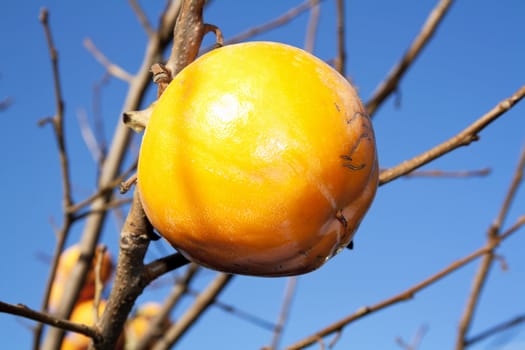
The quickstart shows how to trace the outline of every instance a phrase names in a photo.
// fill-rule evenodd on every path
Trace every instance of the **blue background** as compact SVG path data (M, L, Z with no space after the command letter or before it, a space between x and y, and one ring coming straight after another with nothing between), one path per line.
M60 60L61 79L66 107L66 139L70 156L74 199L80 201L95 191L97 167L82 138L77 117L80 110L93 117L93 88L104 76L104 69L81 44L88 36L109 59L133 74L141 63L147 36L126 1L44 1L1 2L0 4L0 99L10 96L13 104L0 114L3 130L0 145L3 154L0 177L3 186L0 206L3 248L0 257L0 301L23 303L38 310L43 296L49 261L55 244L54 225L60 226L62 189L56 145L50 125L39 129L37 121L55 113L53 84L47 47L38 16L41 6L49 7L51 26ZM356 250L343 252L317 271L300 277L281 345L286 346L356 311L361 306L374 304L408 288L485 244L486 230L497 215L525 140L525 104L521 103L482 132L480 141L446 155L429 165L425 169L468 170L490 167L492 171L488 177L461 179L431 178L400 179L381 188L356 237ZM523 37L525 2L518 0L457 1L432 41L401 82L401 107L396 107L392 96L374 116L381 168L394 166L452 137L525 83L525 49ZM422 326L428 327L419 349L444 349L453 347L459 322L479 260L474 262L417 294L415 298L367 317L347 327L336 345L337 349L397 349L396 336L408 342ZM436 1L372 0L346 2L347 72L365 102L416 36ZM469 334L473 335L497 323L525 313L525 280L524 233L522 229L498 250L510 268L505 272L495 263L483 293ZM181 341L180 349L226 348L231 349L257 349L269 344L273 333L214 306ZM218 300L271 322L277 321L287 279L236 277ZM213 0L205 13L206 21L220 26L226 38L276 17L300 1L253 1ZM29 349L32 340L31 321L0 313L0 347L7 349ZM323 1L314 54L329 61L336 56L335 1ZM117 79L110 79L103 87L100 102L106 136L110 141L128 85ZM303 47L308 17L307 12L283 27L253 38L284 42ZM477 345L473 349L525 349L525 328L521 325ZM138 301L161 300L168 294L175 272L150 285ZM103 241L116 257L121 218L115 213L104 228ZM522 188L503 227L509 227L524 211L525 194ZM155 25L165 1L142 1L151 22ZM167 255L172 249L160 242L152 244L148 260ZM203 288L215 274L207 270L198 276L194 288ZM77 222L71 231L69 245L78 240L83 226ZM175 319L193 299L189 295L173 314ZM130 154L137 154L141 136L136 137ZM144 103L155 99L151 90Z

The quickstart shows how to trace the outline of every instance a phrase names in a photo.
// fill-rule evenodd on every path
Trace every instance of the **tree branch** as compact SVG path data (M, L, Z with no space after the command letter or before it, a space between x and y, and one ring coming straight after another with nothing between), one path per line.
M251 28L245 31L238 34L231 38L224 41L224 45L229 45L241 42L246 40L254 36L270 30L274 29L287 23L294 19L302 13L308 10L318 2L322 1L324 0L316 1L306 0L302 2L302 3L295 7L290 9L278 17L270 21L260 25ZM212 49L212 46L203 50L205 52L206 52Z
M63 298L57 310L57 317L68 318L74 306L88 271L106 217L107 211L102 210L111 199L113 192L109 192L94 199L91 203L91 209L95 214L89 216L86 220L80 243L81 253L86 259L81 259L72 272L71 277L65 287ZM127 96L123 106L124 111L137 109L141 102L147 87L151 81L150 67L165 49L171 39L172 31L180 6L180 1L171 1L161 18L160 24L157 33L149 39L142 65L130 84ZM108 154L100 172L98 188L107 188L117 176L122 163L131 138L131 132L119 119ZM42 350L58 350L63 337L63 331L53 327L47 334Z
M65 139L64 128L64 105L60 80L60 76L58 58L58 53L54 43L49 23L49 14L47 9L43 8L40 13L39 18L44 30L52 66L56 109L56 113L54 117L48 119L53 126L54 133L58 148L61 172L63 191L62 208L63 206L63 223L57 234L57 240L43 299L41 307L41 311L47 311L51 290L55 277L61 252L63 251L67 235L74 220L73 214L67 211L73 204L71 189L71 180L69 168L69 162ZM33 349L39 349L44 324L40 323L35 327Z
M190 264L182 278L177 281L166 301L163 304L162 309L151 321L146 332L138 342L133 350L147 350L154 341L162 336L162 334L165 330L166 320L169 320L169 315L175 306L186 292L190 283L196 275L200 268L197 264Z
M455 171L433 170L419 170L413 171L403 176L406 178L419 177L434 177L457 178L461 178L480 177L489 175L491 172L491 168L482 168L484 169L472 170Z
M380 185L383 185L418 168L423 165L428 163L437 158L455 149L469 144L479 138L478 133L510 109L525 96L525 85L520 88L510 97L502 101L472 124L462 131L448 140L421 154L390 169L383 170L380 175Z
M525 315L522 315L496 325L482 332L477 335L465 340L464 345L466 347L473 345L487 338L496 334L507 330L511 328L521 324L525 322Z
M345 38L345 25L344 4L344 0L336 0L337 10L336 24L337 34L337 56L335 60L335 68L341 75L345 76L346 66L346 61Z
M320 0L310 0L311 4L310 16L308 22L306 33L305 42L304 47L305 51L312 53L314 51L314 47L315 43L317 30L319 22L320 12Z
M270 349L277 350L286 321L287 321L291 303L295 294L296 287L298 278L295 276L288 278L288 284L287 282L284 298L281 309L278 322L275 326Z
M136 0L129 0L130 5L135 13L140 23L143 27L146 32L147 36L150 38L155 35L155 32L153 28L149 22L144 12Z
M50 314L36 311L22 304L18 304L14 305L0 301L0 312L12 314L43 323L66 330L67 330L83 334L94 339L99 339L100 335L94 328L81 324L57 318Z
M139 192L135 190L132 207L121 235L120 251L116 277L108 303L100 321L97 325L102 335L102 342L95 341L90 348L98 350L109 350L114 348L127 317L136 299L155 275L148 273L152 271L143 265L143 259L150 240L154 235L152 228L143 210L139 196ZM166 67L172 78L188 64L194 60L198 52L205 30L205 26L202 19L204 0L184 0L173 33L173 47ZM158 84L158 96L162 95L165 85ZM157 273L160 269L153 269ZM183 263L188 262L184 258Z
M172 326L169 330L165 332L164 336L157 341L151 350L168 350L179 340L201 315L214 301L217 296L231 280L233 276L228 274L218 273L217 276L208 286L196 299L194 303Z
M339 332L349 324L373 313L403 301L407 301L414 297L417 293L426 288L474 260L493 250L500 244L514 233L525 224L525 216L522 216L512 227L503 234L499 236L482 247L463 258L456 261L451 264L437 273L396 295L371 306L366 306L361 308L353 314L336 322L308 337L286 348L288 350L296 350L305 348L310 345L317 343L321 339L331 334Z
M90 38L86 38L83 42L84 46L93 56L107 71L111 75L128 83L133 81L134 76L123 69L123 68L113 63L98 49Z
M412 44L400 61L393 68L385 80L378 86L370 99L366 104L366 110L371 117L386 99L390 94L398 89L398 85L403 76L411 65L419 55L423 49L430 40L452 4L453 0L441 0L432 11L428 17L420 32L416 37Z
M127 217L121 234L117 269L113 287L104 312L96 326L99 330L101 334L101 340L94 340L94 349L101 350L105 350L114 349L128 315L132 308L136 299L142 292L146 284L142 278L144 269L143 260L150 241L149 237L152 234L153 230L143 211L138 192L139 191L135 191L132 205Z
M475 310L479 302L479 299L483 288L486 283L489 272L495 257L494 251L490 250L485 255L474 278L472 289L459 324L458 333L456 340L456 350L463 350L467 341L467 333L470 328ZM503 222L507 215L511 204L515 197L519 186L523 178L523 173L525 166L525 146L520 155L519 162L508 190L500 210L493 224L489 227L487 235L487 242L489 243L500 238L500 232Z

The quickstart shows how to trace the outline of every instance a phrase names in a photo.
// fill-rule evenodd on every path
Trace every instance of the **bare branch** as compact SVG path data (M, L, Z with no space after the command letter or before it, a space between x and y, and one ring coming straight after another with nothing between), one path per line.
M271 344L271 349L277 349L281 338L282 332L286 323L288 316L291 304L295 293L297 282L297 277L290 277L286 286L285 294L280 313L278 322L275 327L273 336Z
M453 171L435 170L419 170L413 171L409 173L404 176L405 178L418 177L438 177L455 178L480 177L489 175L491 172L491 168L482 168L484 169L474 170Z
M275 324L258 316L240 309L230 304L225 303L217 299L209 306L212 306L222 310L223 311L250 323L261 328L268 330L272 330L275 328ZM186 293L194 297L198 297L202 292L188 288Z
M337 10L337 16L336 20L337 34L337 56L335 60L335 68L341 75L345 76L346 66L346 61L345 38L345 31L344 29L345 25L344 4L344 0L336 0Z
M511 328L519 325L525 322L525 314L509 320L496 325L486 330L481 332L477 335L465 340L464 346L467 347L475 344L489 337L507 330Z
M108 143L106 139L104 123L104 119L102 115L102 105L101 100L102 88L107 84L111 77L111 75L107 71L100 80L94 82L92 89L93 93L92 97L93 121L93 131L96 142L100 151L100 158L96 159L97 164L99 169L101 169L107 153L107 145Z
M163 336L153 347L152 350L167 350L177 342L181 337L194 323L201 315L213 302L217 296L231 280L233 276L228 274L218 273L217 276L208 286L196 299L194 303Z
M190 264L183 277L178 279L170 294L163 304L162 310L152 319L146 332L133 350L144 350L148 349L155 339L160 338L165 331L166 320L168 320L170 314L174 307L180 300L187 290L189 285L199 270L199 266L195 264Z
M87 113L84 109L77 110L77 117L82 137L94 161L98 164L100 164L100 162L103 158L103 153L102 149L99 145L94 133L90 125L88 120Z
M13 102L13 99L11 97L7 97L1 100L0 101L0 112L5 110L11 106Z
M22 304L18 304L14 305L0 301L0 312L20 316L43 323L47 324L54 327L58 327L62 329L80 333L89 337L96 339L100 338L100 334L93 328L85 325L57 318L50 314L33 310Z
M383 170L380 175L380 185L383 185L418 168L423 165L455 149L469 144L474 141L478 140L478 133L499 117L509 110L525 96L525 85L519 89L510 97L502 101L472 124L459 133L448 140L433 148L421 154L390 169Z
M290 9L280 16L268 22L255 27L249 29L229 39L225 40L224 44L228 45L241 42L246 40L256 35L269 31L285 24L296 18L299 15L314 6L317 1L313 2L310 0L305 0L299 5L295 7ZM207 51L210 49L206 49L203 51Z
M134 162L131 166L111 182L104 187L99 187L97 191L93 194L87 198L71 206L68 210L69 212L74 214L76 212L87 206L97 199L101 197L105 196L109 194L126 178L136 169L137 163L138 162ZM109 208L106 203L106 208L110 209Z
M482 290L487 281L488 274L495 258L494 250L490 250L486 254L483 259L474 278L472 289L460 321L456 341L456 350L463 350L465 347L467 334L471 324L476 307L477 307ZM487 235L487 240L489 244L493 241L497 240L500 235L501 227L512 202L515 198L518 188L522 181L525 164L525 146L520 155L519 162L499 213L496 219L489 229Z
M69 317L86 276L106 217L107 211L102 210L111 199L111 190L102 195L98 196L91 202L91 209L95 214L88 216L82 234L80 242L81 254L87 258L82 259L75 267L65 287L65 292L56 312L59 317L65 318ZM161 54L169 42L173 32L173 28L180 6L180 1L171 1L162 16L157 33L148 41L142 65L130 84L127 96L124 102L122 110L124 111L137 109L141 102L147 87L151 81L150 68L154 62ZM98 185L100 189L106 189L117 177L131 138L131 131L118 120L111 145L101 171ZM58 350L63 337L63 331L56 329L49 329L42 350Z
M84 212L79 213L75 213L74 220L79 220L91 215L99 213L104 212L111 209L115 209L132 202L130 198L123 198L121 199L117 199L111 202L108 202L105 206L95 210L95 209L88 210Z
M498 245L509 237L525 224L525 216L523 216L507 231L477 250L466 256L454 262L437 273L396 295L371 306L366 306L361 308L353 314L336 322L308 337L286 348L288 350L295 350L302 349L317 342L321 339L329 335L340 331L349 324L373 313L403 301L407 301L414 297L417 293L438 281L469 263L495 249Z
M432 11L428 17L421 30L410 47L400 61L393 68L386 79L377 87L371 98L366 104L366 108L369 115L372 116L378 108L386 99L390 94L396 90L401 79L410 66L419 55L423 49L430 40L452 4L453 0L441 0Z
M143 260L150 241L149 235L153 230L143 211L138 192L135 192L132 205L126 220L121 234L117 269L114 284L104 312L101 319L97 322L96 326L100 331L102 336L100 340L95 340L92 349L103 350L115 349L114 348L128 315L132 308L136 299L142 292L146 285L143 278L144 269Z
M205 31L205 25L202 16L204 4L205 0L186 0L183 3L179 17L174 28L173 45L170 56L166 64L166 68L170 71L172 78L197 57Z
M146 32L148 37L150 38L154 36L155 32L153 28L149 22L145 13L136 0L129 0L130 5L135 13L140 23L143 27Z
M43 8L40 13L39 19L43 27L47 43L52 66L54 89L56 108L56 113L54 117L48 119L53 126L59 154L63 191L63 198L62 203L64 215L62 227L58 230L57 239L53 260L51 266L41 307L41 311L47 311L52 285L54 281L61 252L63 251L68 232L73 222L73 215L66 210L73 204L71 189L71 180L70 176L68 155L65 141L64 126L64 105L61 86L58 59L58 53L54 43L49 23L49 14L47 9ZM33 348L38 350L40 343L44 324L40 323L35 328Z
M134 77L129 73L119 66L113 63L98 49L90 38L86 38L83 43L85 47L94 57L107 71L111 75L128 83L132 82Z
M428 329L428 327L424 325L418 329L418 330L410 343L406 343L401 337L396 338L396 343L401 347L406 350L416 350L418 349L421 342Z
M319 22L320 10L320 0L310 0L311 4L310 16L308 22L306 34L304 47L305 51L312 53L314 49L315 42L317 30Z

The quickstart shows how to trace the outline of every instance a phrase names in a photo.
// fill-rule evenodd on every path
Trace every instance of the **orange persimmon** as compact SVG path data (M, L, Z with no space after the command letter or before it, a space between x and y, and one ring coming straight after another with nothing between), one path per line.
M135 348L135 347L145 335L148 331L154 318L162 311L162 305L156 302L147 302L140 306L134 316L129 319L126 325L126 346L130 348ZM166 331L171 324L171 320L166 320L162 325L161 329L157 331Z
M374 134L371 123L354 87L329 65L305 51L284 44L268 42L250 42L222 47L203 55L180 72L169 85L156 104L143 137L138 163L138 187L145 212L151 222L164 238L190 260L211 268L231 273L265 276L279 276L301 274L314 270L348 245L374 197L378 181L378 167Z
M53 311L57 306L62 296L64 287L80 257L80 248L78 244L75 244L65 250L60 257L54 282L52 286L49 303L49 308ZM102 257L100 272L100 278L103 283L107 282L111 275L113 268L113 263L111 255L107 249L102 249L102 246L98 246L96 250L92 265L89 271L84 285L80 293L78 301L93 299L95 292L95 267L99 258ZM101 255L103 250L105 252Z
M98 304L98 308L95 308L95 304L94 300L86 300L76 304L70 317L70 321L90 326L94 326L95 322L102 314L107 304L107 300L101 300ZM92 340L88 337L79 333L69 332L62 343L61 350L87 350L91 341ZM120 350L124 349L125 340L125 336L121 335L118 340L115 349Z

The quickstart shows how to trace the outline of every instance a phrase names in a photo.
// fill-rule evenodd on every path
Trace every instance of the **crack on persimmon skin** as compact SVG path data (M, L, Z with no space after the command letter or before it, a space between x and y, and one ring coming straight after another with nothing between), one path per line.
M343 213L343 211L344 210L340 209L336 212L335 216L338 221L342 224L345 231L348 229L348 222Z
M353 164L353 160L352 156L359 146L363 138L371 141L370 133L365 131L359 137L347 154L341 155L340 158L344 160L343 166L351 170L360 170L366 167L365 163L358 165ZM357 118L363 118L368 119L368 117L365 113L359 112L355 112L351 118L346 120L346 124L349 125ZM361 127L366 130L370 130L370 126L366 123L362 123Z
M348 230L348 221L344 215L342 209L340 209L336 212L335 216L337 220L341 223L346 233ZM348 249L353 250L354 246L354 244L353 240L351 241L350 241L346 247Z
M356 118L360 117L364 118L369 119L368 115L365 113L358 111L354 113L352 117L346 120L346 124L351 124Z

